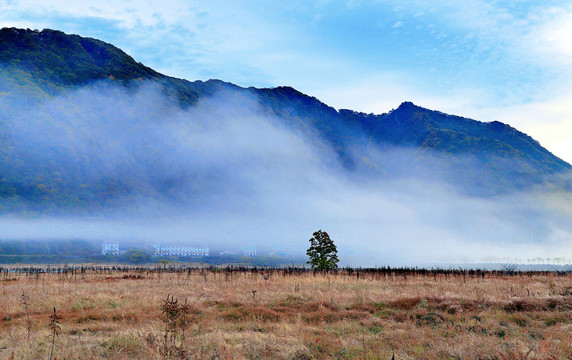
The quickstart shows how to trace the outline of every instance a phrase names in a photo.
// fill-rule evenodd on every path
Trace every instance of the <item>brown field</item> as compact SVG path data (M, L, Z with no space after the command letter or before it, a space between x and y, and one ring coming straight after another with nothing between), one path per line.
M53 359L379 359L467 359L572 359L572 275L550 273L509 276L501 273L472 274L360 273L341 271L336 274L290 273L278 270L250 271L200 270L162 271L152 270L70 272L62 274L21 274L4 272L0 274L0 359L49 359L53 342ZM54 307L61 318L55 326L57 337L49 326ZM169 304L174 297L179 302Z

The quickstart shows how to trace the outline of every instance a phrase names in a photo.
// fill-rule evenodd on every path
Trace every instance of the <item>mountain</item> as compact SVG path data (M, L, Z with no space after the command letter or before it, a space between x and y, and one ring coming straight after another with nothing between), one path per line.
M263 137L276 135L275 126L293 136L302 138L316 150L315 155L324 168L341 174L355 184L401 179L419 179L443 182L468 195L486 197L526 190L542 185L570 188L565 175L572 167L552 154L531 137L501 122L482 122L427 109L405 102L389 113L377 115L347 110L337 110L288 86L266 89L244 88L218 80L192 82L166 76L138 62L117 47L98 40L56 31L3 28L0 32L0 188L0 212L35 213L66 211L84 212L111 207L143 197L168 201L199 203L206 192L215 192L241 182L233 180L232 165L202 164L199 172L194 164L204 153L181 142L179 136L196 128L190 119L177 124L177 132L162 133L164 129L186 112L192 114L191 119L207 119L203 126L224 125L244 116L244 128L249 130L251 116L273 119ZM150 95L143 95L150 84L156 84ZM258 156L255 151L245 162L250 164ZM215 103L220 94L226 94L223 102ZM254 135L244 143L258 143ZM260 151L271 152L275 149L263 147ZM205 114L204 105L213 102Z
M31 94L43 96L55 95L66 89L80 87L97 80L113 79L120 82L125 86L133 85L143 80L155 80L165 84L165 91L177 96L182 106L195 105L200 94L210 94L218 88L216 84L197 82L193 83L165 76L139 63L117 47L95 39L66 34L60 31L46 29L41 31L27 29L3 28L0 32L0 64L2 64L2 89L7 90L14 88L26 90Z

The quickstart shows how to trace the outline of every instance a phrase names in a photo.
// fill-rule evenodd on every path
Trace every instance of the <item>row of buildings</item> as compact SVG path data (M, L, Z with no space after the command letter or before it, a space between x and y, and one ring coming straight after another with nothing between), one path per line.
M202 247L180 246L158 245L157 244L152 246L154 249L154 255L159 256L209 256L209 247Z
M106 243L102 244L102 255L118 255L120 254L119 245L120 244L114 243Z
M156 256L197 256L201 257L210 255L210 251L208 247L199 247L175 245L163 245L155 244L150 246L153 248L153 254ZM102 255L119 255L120 253L119 244L115 243L104 243L102 246ZM243 255L254 257L258 255L255 247L248 247L243 251Z

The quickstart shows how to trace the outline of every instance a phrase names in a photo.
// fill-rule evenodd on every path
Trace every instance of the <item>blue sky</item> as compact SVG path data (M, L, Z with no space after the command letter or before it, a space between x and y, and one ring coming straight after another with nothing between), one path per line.
M41 0L0 0L0 25L37 29L51 28L107 41L123 49L137 60L163 73L190 80L217 78L244 86L270 87L288 85L313 96L336 108L348 108L364 112L383 113L408 100L425 107L486 121L501 120L534 137L558 156L572 163L572 5L572 1L491 1L477 0L455 1L434 0L370 1L250 1L228 0L215 1L173 0L158 1L144 0L87 1Z

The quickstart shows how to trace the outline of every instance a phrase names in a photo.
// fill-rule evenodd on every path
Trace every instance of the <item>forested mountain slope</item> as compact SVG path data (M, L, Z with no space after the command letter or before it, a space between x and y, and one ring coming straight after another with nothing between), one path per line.
M229 166L195 164L196 159L211 158L196 146L196 120L203 126L225 126L241 119L246 130L254 124L249 119L256 117L271 118L274 126L291 131L316 149L328 148L314 154L325 168L330 168L357 183L382 179L419 178L442 181L467 194L485 197L529 189L542 184L566 188L570 185L564 176L571 168L569 164L554 156L531 137L501 122L482 122L422 108L407 101L391 112L378 115L335 109L288 86L269 89L244 88L218 80L192 82L163 75L138 62L118 48L101 41L51 30L40 31L6 28L0 30L0 200L0 212L89 212L107 207L116 207L141 197L186 203L199 202L203 194L229 188L234 181ZM236 146L243 146L258 143L254 138ZM183 132L193 141L181 139ZM254 155L246 163L257 162ZM176 125L176 131L166 130ZM259 152L269 152L265 146Z

